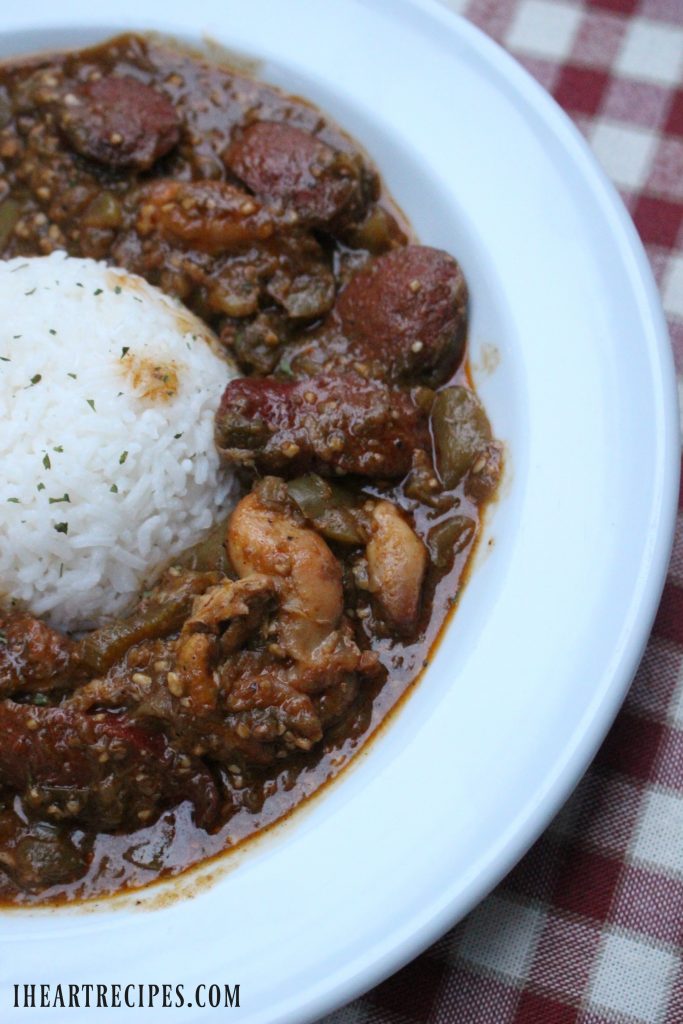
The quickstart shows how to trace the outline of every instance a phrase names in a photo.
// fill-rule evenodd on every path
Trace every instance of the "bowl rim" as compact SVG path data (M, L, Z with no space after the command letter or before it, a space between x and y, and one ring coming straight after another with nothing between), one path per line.
M390 2L424 23L438 22L446 33L457 27L458 34L498 75L511 81L530 118L542 129L554 131L594 191L620 239L624 256L629 257L632 286L639 293L644 325L648 325L662 373L663 392L669 396L659 454L661 470L660 519L651 550L647 580L642 579L642 611L638 624L613 671L612 681L574 749L540 801L472 884L465 896L459 895L435 914L422 928L412 930L384 961L370 964L345 992L343 998L329 997L305 1017L288 1017L291 1022L309 1021L361 996L424 952L488 896L538 839L581 780L619 712L645 652L664 587L674 541L681 476L681 445L678 388L672 348L660 296L643 243L618 191L599 164L585 139L564 109L506 49L462 15L446 8L442 0L378 0L378 5L385 8ZM362 0L367 6L374 0Z

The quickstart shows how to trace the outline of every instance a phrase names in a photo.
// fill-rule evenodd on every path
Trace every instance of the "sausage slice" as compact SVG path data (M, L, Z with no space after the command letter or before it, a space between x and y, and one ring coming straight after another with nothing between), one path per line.
M60 128L73 148L81 155L115 169L129 169L146 170L176 145L180 135L180 121L175 109L166 97L151 87L130 76L109 75L84 84L64 96L59 116Z
M360 215L365 207L360 159L334 149L307 132L287 124L265 121L252 123L231 145L223 158L229 169L257 195L268 200L280 200L295 210L303 222L322 227L343 216Z
M334 313L338 328L347 340L349 355L367 364L372 375L399 381L417 378L434 385L450 379L464 354L467 312L467 290L464 277L457 262L445 252L431 247L413 245L394 250L374 260L354 276L338 298Z
M232 464L254 466L261 472L295 475L312 469L323 475L356 474L390 478L402 477L410 469L413 451L430 445L426 414L415 405L407 392L390 389L379 381L367 380L353 373L291 381L269 378L233 380L226 388L216 418L216 443L223 457Z

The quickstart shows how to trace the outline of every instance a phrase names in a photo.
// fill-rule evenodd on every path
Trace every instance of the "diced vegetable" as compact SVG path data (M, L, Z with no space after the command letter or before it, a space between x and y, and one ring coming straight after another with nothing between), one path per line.
M361 222L353 224L347 229L345 236L351 245L358 248L366 249L374 255L388 251L395 243L402 244L405 240L405 235L391 214L383 206L373 205L367 215Z
M98 674L103 673L124 655L128 649L139 642L164 636L180 628L189 608L189 602L186 595L182 595L173 602L152 608L140 615L135 615L129 619L117 621L85 635L81 641L79 647L82 663L90 670Z
M83 218L84 223L88 226L103 229L115 229L120 226L122 219L122 213L119 201L111 192L101 192L95 196L86 209Z
M12 116L12 103L5 89L0 89L0 128L3 128L10 123Z
M30 891L42 889L49 885L64 884L81 876L86 868L86 858L74 845L69 836L64 830L46 823L33 823L29 826L22 825L13 815L7 813L2 815L3 820L0 824L0 830L3 840L3 850L0 856L0 866L20 888Z
M175 560L175 564L201 573L215 571L227 575L229 566L225 545L227 518L215 524L204 539L186 551Z
M442 480L448 488L455 488L485 449L492 436L489 422L482 406L474 392L463 386L447 387L437 394L432 411L432 428L435 441L437 469Z
M443 521L431 529L428 536L428 546L432 562L439 570L448 570L452 565L455 557L467 547L473 538L476 528L476 523L472 518L462 515L456 515Z
M315 473L309 473L289 481L287 487L290 495L299 507L303 515L310 519L314 519L323 514L332 498L332 491L330 485Z
M127 619L114 621L110 624L86 634L79 642L78 653L81 664L89 670L99 675L105 672L123 656L130 647L145 640L161 638L168 635L181 627L190 610L194 597L219 580L218 573L188 573L184 582L174 591L162 592L162 596L144 605Z
M331 508L315 520L316 528L326 539L337 543L352 546L358 546L364 543L364 537L359 528L351 510L342 507L338 508Z
M353 498L341 487L326 481L315 473L310 473L288 481L287 488L290 496L296 503L304 516L312 521L316 528L327 540L351 546L358 546L364 543L364 537L357 520L357 516L352 509Z
M0 248L5 246L20 216L21 210L19 203L9 198L0 204Z
M47 883L62 884L78 877L82 874L85 866L82 858L67 836L58 834L57 830L49 832L46 827L42 826L39 834L26 836L17 844L16 874L24 888L42 888Z

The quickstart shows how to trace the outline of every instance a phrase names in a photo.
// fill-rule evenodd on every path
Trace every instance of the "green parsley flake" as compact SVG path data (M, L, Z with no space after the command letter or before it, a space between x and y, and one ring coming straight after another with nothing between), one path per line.
M130 348L129 346L124 346L123 348L122 346L121 357L119 358L123 359L126 355L129 352Z
M70 503L70 498L68 493L66 493L60 498L49 498L49 504L66 503Z
M86 399L87 404L89 405L94 412L96 412L95 404L94 400L90 399Z
M42 461L45 469L47 470L51 469L51 462L48 454L46 452L45 454Z
M19 499L15 497L7 498L7 502L10 503L20 504L20 503Z
M118 488L116 484L112 484L110 488L110 492L116 494L118 493Z
M68 534L68 522L61 522L54 525L54 528L56 532L64 534Z
M58 445L53 448L53 451L57 453L63 453L64 449L62 445Z
M45 490L45 484L41 482L37 485L37 489L38 491L42 491Z
M77 375L74 373L69 373L66 375L75 380L77 379Z
M117 285L114 289L115 294L121 294L122 290L121 286Z
M98 296L103 293L103 289L99 288L95 290L93 294L96 296Z
M121 453L121 454L119 458L119 464L122 465L125 463L128 456L128 451L126 450Z

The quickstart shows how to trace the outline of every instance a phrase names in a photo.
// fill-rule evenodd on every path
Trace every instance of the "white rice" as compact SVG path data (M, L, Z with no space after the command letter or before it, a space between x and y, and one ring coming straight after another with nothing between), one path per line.
M71 258L60 252L46 257L0 261L0 554L0 593L3 606L14 602L64 629L84 629L128 610L141 590L170 559L200 539L224 508L229 507L234 477L220 466L213 439L213 418L224 387L238 373L222 354L215 338L200 320L142 279L94 261Z

